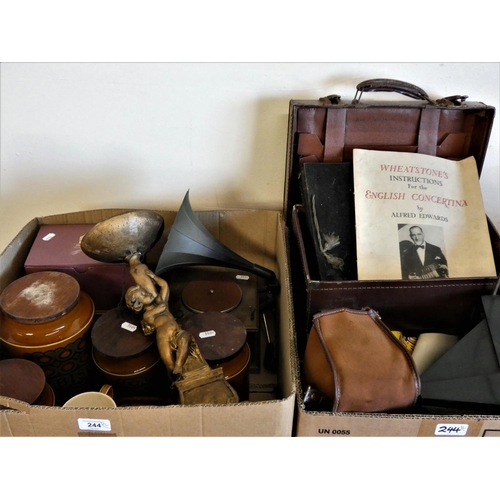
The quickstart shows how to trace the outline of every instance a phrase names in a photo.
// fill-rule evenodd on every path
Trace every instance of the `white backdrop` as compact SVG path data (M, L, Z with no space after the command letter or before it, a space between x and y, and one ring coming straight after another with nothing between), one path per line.
M499 108L500 68L499 63L12 63L1 63L1 102L0 251L8 244L25 223L36 216L101 208L144 208L177 210L188 188L194 209L244 208L280 209L282 205L289 99L315 99L333 93L340 94L345 102L354 98L355 84L370 78L393 78L407 81L422 87L433 98L462 94ZM481 179L486 210L496 227L500 229L499 125L496 119ZM402 99L398 94L364 94L366 99L387 98Z

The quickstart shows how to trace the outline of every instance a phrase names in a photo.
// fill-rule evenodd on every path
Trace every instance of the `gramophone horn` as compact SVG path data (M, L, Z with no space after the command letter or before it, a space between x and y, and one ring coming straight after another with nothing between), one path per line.
M265 279L269 287L280 287L274 272L266 268L250 262L234 252L217 240L201 223L191 208L188 191L185 196L168 235L168 238L157 265L155 272L159 276L179 267L194 265L212 265L245 270Z

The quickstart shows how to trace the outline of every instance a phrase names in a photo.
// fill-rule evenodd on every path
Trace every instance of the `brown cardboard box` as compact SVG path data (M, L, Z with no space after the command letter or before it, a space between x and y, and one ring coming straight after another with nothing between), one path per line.
M304 410L301 406L301 399L299 399L296 430L295 435L299 437L421 437L442 437L446 436L469 437L500 437L500 416L462 415L424 415L404 414L400 415L378 414L344 413L312 412Z
M442 414L442 408L431 408L427 408L426 414L415 414L409 413L403 414L309 411L305 409L303 387L301 383L301 375L298 368L299 364L294 364L297 391L297 409L294 436L301 437L436 437L450 436L465 437L500 437L500 415L492 414L472 414L472 406L461 414L459 404L454 414Z
M313 317L318 311L343 307L355 309L370 307L378 311L386 325L406 323L400 329L407 335L414 332L451 330L459 326L466 328L481 296L492 292L496 283L496 277L425 281L395 280L359 281L355 279L340 281L321 281L317 270L310 266L314 250L306 235L306 227L301 208L301 196L298 173L303 162L351 162L353 148L376 149L415 152L454 159L474 156L481 172L496 109L483 103L471 102L453 103L446 99L432 104L424 100L387 101L363 97L363 101L342 102L339 96L333 95L316 101L290 101L285 186L285 219L291 233L290 254L296 331L297 359L302 359ZM341 437L374 436L500 436L500 415L463 414L439 415L433 410L422 414L386 414L314 412L305 410L300 370L296 368L297 410L294 436L336 436ZM499 235L490 223L490 233L497 269L500 269ZM438 329L426 329L430 323Z
M294 344L294 328L291 302L289 273L286 245L286 230L280 213L276 211L244 210L198 212L200 220L213 235L232 250L250 261L274 270L281 283L281 292L279 298L279 358L278 389L274 399L228 405L134 407L110 409L75 409L55 407L32 406L13 399L0 397L0 405L8 408L0 410L0 436L83 436L94 435L117 436L292 436L295 401L295 383L292 375L295 352ZM22 276L24 263L41 224L94 224L114 215L130 211L124 210L106 209L40 217L31 220L19 233L0 256L0 292L12 281ZM165 243L167 235L175 217L175 212L158 211L165 219L165 230L163 236L147 257L152 262L156 261Z

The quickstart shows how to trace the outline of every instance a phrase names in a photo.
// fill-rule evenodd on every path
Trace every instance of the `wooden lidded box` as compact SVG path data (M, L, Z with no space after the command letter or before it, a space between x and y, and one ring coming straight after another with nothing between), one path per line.
M352 309L373 308L391 329L402 331L405 336L417 336L421 333L433 331L465 335L476 322L481 312L481 296L492 294L499 276L410 280L398 279L358 280L356 275L336 280L321 280L316 252L306 214L300 176L305 164L322 163L353 164L353 149L359 149L419 153L452 160L460 160L473 156L481 174L495 115L495 108L480 102L469 102L466 96L454 96L432 101L425 91L413 85L394 80L369 80L359 84L353 100L334 95L316 100L290 100L284 201L285 219L290 231L290 262L299 365L302 360L313 315L321 311L345 307ZM295 433L299 436L311 436L328 430L337 435L433 435L433 425L428 416L409 415L392 418L387 415L361 414L345 414L305 411L299 371L297 378L299 408ZM497 276L500 269L500 236L489 220L488 229ZM396 100L385 100L366 93L379 91L395 92L406 96ZM495 429L500 428L500 421L493 417ZM478 422L472 432L481 432Z

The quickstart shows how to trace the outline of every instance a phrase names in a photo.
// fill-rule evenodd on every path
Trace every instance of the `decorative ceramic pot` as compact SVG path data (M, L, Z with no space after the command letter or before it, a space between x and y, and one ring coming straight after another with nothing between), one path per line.
M0 297L0 340L12 358L23 358L33 361L43 369L46 379L57 395L61 391L65 397L73 391L78 391L86 383L91 365L90 358L90 349L91 345L88 333L94 317L94 305L90 297L80 290L78 282L71 276L61 272L45 271L24 276L6 286Z
M220 362L210 362L209 365L213 368L222 367L225 378L234 388L237 391L240 401L244 401L249 399L249 374L248 369L251 356L251 351L248 343L245 343L243 347L235 355Z
M47 382L43 371L38 365L31 361L23 359L13 358L0 361L0 396L12 398L31 404L36 405L53 406L55 402L55 396L53 390Z
M92 352L93 361L106 382L114 387L118 403L122 397L161 394L171 385L157 348L155 335L144 335L141 325L142 316L125 307L117 307L106 312L97 320L91 330Z
M238 394L240 401L249 400L249 385L248 370L251 354L250 348L247 342L247 331L242 321L230 313L216 312L205 312L194 315L182 325L185 330L192 334L204 358L211 368L222 367L225 379L231 384Z

